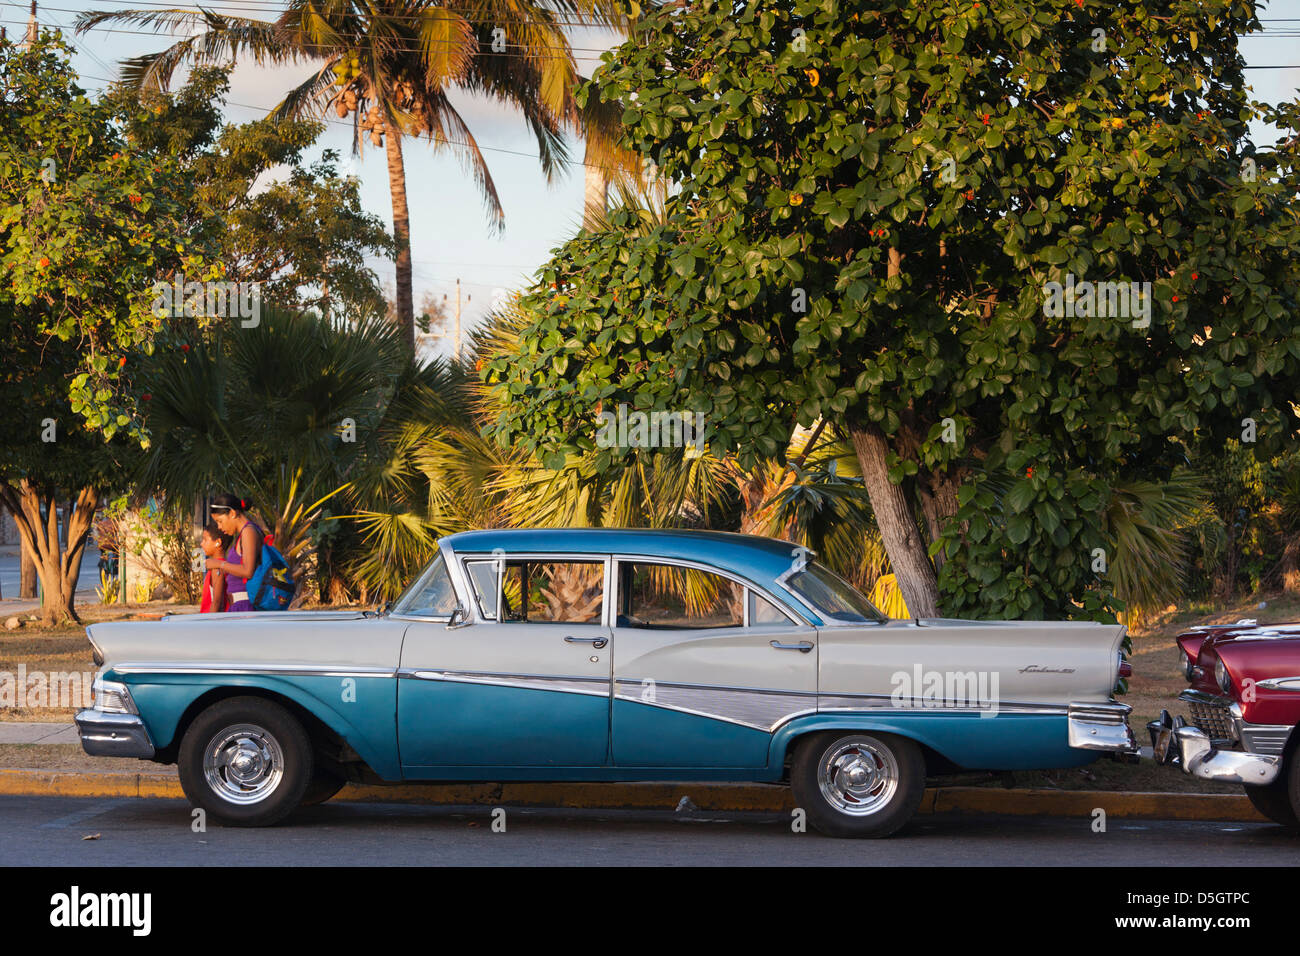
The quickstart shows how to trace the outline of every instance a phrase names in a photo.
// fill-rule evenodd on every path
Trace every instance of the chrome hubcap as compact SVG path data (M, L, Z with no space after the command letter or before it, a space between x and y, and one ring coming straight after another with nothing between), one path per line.
M283 777L284 763L282 750L276 738L262 727L249 724L241 724L226 728L213 737L205 751L204 764L205 779L212 791L223 799L236 804L253 804L267 799L279 785Z
M899 783L899 768L892 751L873 738L863 736L843 739L826 751L818 769L818 784L823 797L840 812L855 816L865 816L879 811L889 804L897 791Z

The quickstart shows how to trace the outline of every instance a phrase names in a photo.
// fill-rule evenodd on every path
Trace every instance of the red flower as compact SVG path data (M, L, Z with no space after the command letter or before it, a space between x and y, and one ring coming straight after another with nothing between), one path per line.
M144 393L141 398L145 401L151 401L152 397L151 393Z
M1192 279L1195 280L1199 277L1197 272L1193 272L1192 275Z
M143 198L140 194L132 194L128 197L132 203L135 204L142 202Z
M991 114L985 112L982 116L983 125L989 125L990 123Z
M121 357L119 360L119 367L125 367L127 361L126 357Z
M1027 478L1032 478L1034 470L1032 466L1031 466L1027 468L1026 475Z
M181 351L186 352L190 351L190 346L187 344L182 344L180 347Z
M37 263L39 268L43 268L48 267L50 260L46 257L43 256Z
M1179 296L1177 295L1173 295L1172 297L1172 301L1174 302L1178 302L1179 300Z

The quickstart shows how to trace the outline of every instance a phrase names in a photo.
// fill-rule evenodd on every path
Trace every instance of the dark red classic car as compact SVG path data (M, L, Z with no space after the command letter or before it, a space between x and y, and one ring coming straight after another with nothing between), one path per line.
M1171 718L1167 710L1148 726L1157 762L1180 765L1184 772L1212 780L1241 783L1251 802L1266 818L1300 831L1300 735L1293 732L1300 721L1300 623L1261 625L1250 619L1231 625L1196 627L1175 638L1185 657L1184 668L1191 686L1178 697L1189 706L1190 718Z

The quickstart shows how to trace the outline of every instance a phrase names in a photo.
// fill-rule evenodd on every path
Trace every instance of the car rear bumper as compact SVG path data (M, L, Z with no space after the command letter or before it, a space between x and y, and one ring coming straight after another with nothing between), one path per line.
M1211 737L1198 727L1188 726L1181 717L1171 718L1168 711L1162 711L1160 718L1148 724L1156 763L1177 765L1186 773L1202 778L1222 782L1261 786L1269 784L1276 780L1282 766L1283 756L1263 754L1248 751L1216 748Z
M1135 738L1128 722L1128 716L1132 708L1128 705L1115 702L1103 703L1070 703L1068 710L1068 741L1071 748L1117 753L1135 753L1137 749Z
M87 754L94 756L106 756L152 758L156 752L144 723L137 714L110 713L89 709L78 711L74 718L83 748Z

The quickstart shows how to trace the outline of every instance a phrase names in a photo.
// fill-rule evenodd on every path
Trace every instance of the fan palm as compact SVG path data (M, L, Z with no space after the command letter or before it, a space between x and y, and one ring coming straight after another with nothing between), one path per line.
M311 315L264 309L260 325L226 336L224 341L187 343L159 349L143 373L149 409L148 422L154 441L142 466L139 484L146 492L160 491L179 508L214 489L236 489L250 496L295 570L309 545L309 534L326 503L365 473L377 456L380 426L387 409L409 389L410 358L395 327L373 319L356 325L334 324Z
M448 95L452 88L484 95L518 109L536 138L542 169L551 182L568 158L565 130L587 133L587 162L608 171L628 162L629 154L615 145L617 104L602 104L593 97L580 106L574 94L581 81L565 29L570 26L626 28L628 5L616 0L428 0L291 0L276 20L261 20L190 9L95 11L77 16L78 33L106 24L128 24L169 32L190 31L191 35L160 52L124 60L121 76L127 85L142 89L165 89L180 65L202 66L250 56L258 66L318 62L319 70L289 92L273 112L280 117L319 118L332 109L339 118L353 118L354 149L360 150L364 135L387 152L396 256L396 316L410 346L415 346L409 213L401 138L426 136L436 147L450 146L457 152L483 194L492 224L499 229L505 220L500 198L480 145Z

